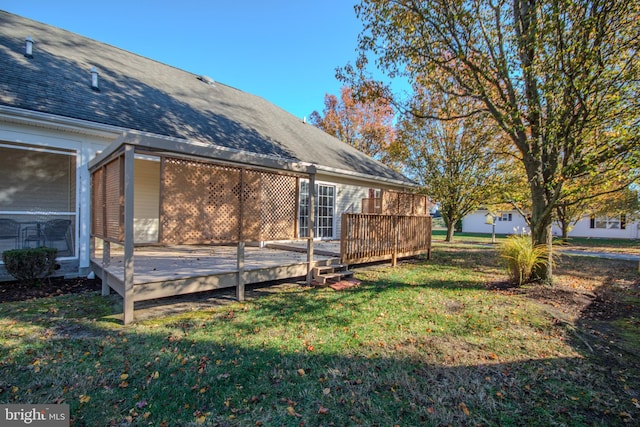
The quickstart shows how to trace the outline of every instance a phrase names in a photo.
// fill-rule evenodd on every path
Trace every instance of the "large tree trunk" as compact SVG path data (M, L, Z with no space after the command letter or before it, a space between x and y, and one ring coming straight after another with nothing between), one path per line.
M535 180L531 180L532 200L532 205L531 228L533 245L545 245L548 247L547 258L547 262L538 268L534 273L536 277L545 282L552 282L552 269L553 265L552 250L552 206L550 206L549 193L544 187L535 185Z
M562 242L568 242L568 235L569 225L566 221L562 221L561 224L561 238Z
M448 216L448 211L444 211L442 217L444 221L444 222L447 229L447 233L446 235L445 242L452 242L454 234L456 221L451 218L449 214Z
M453 240L455 228L455 222L449 222L447 225L447 232L445 241L448 242L452 242Z

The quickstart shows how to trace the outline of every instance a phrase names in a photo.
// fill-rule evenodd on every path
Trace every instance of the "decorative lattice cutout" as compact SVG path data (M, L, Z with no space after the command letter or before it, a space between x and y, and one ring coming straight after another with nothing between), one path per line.
M163 158L163 178L161 210L161 242L166 243L191 243L253 241L293 238L295 234L295 223L297 208L295 177L172 158Z
M91 208L92 216L92 220L91 233L99 237L104 237L104 191L103 180L104 176L102 168L95 170L91 176L92 210Z
M104 194L105 210L105 237L114 241L123 241L122 225L123 217L123 194L121 174L121 167L122 159L119 157L105 165L105 190Z
M261 203L263 215L261 221L261 226L262 240L274 240L289 239L293 238L295 234L297 211L297 181L296 177L273 174L263 174L263 184L262 199Z

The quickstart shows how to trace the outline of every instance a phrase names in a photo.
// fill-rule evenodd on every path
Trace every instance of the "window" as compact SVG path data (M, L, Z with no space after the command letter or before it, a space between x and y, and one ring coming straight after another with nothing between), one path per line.
M591 216L590 221L590 228L595 229L626 229L626 215L622 215L618 217L599 217Z
M512 221L513 217L512 218L512 213L503 213L499 216L498 217L498 221Z
M8 229L15 229L16 223L18 228L4 238L0 238L0 252L15 248L45 246L57 248L59 257L75 256L76 214L76 152L51 149L38 149L31 147L13 146L0 144L0 218Z
M315 192L316 196L316 218L315 237L326 238L334 238L335 208L335 186L320 184L316 184ZM309 237L309 182L301 179L300 191L299 233L300 237Z

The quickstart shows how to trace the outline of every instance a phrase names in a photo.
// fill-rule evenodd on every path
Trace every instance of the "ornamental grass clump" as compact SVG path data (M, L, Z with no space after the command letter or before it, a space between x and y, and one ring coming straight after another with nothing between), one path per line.
M501 246L499 251L501 259L505 261L507 270L511 281L515 284L519 286L532 280L534 271L538 268L543 267L548 260L548 245L534 245L531 236L523 235L512 235L507 238Z

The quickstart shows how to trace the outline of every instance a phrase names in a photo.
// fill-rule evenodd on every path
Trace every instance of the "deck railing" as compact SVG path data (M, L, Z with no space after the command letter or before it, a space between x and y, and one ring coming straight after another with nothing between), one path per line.
M344 213L342 217L341 254L342 263L350 264L390 260L394 266L398 258L426 254L430 258L431 244L431 216L418 216Z

